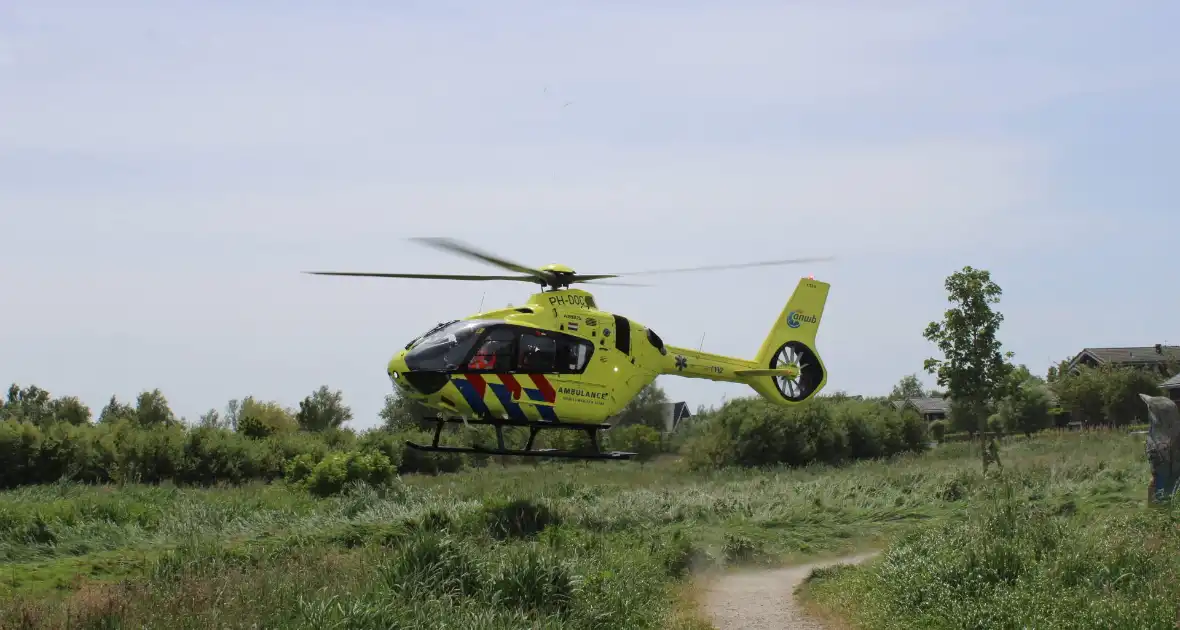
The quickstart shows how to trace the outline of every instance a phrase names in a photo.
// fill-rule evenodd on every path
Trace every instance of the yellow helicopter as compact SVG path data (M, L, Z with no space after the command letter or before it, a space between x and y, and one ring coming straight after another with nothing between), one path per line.
M424 420L436 422L431 446L407 441L407 446L423 451L595 459L629 459L634 453L618 451L603 452L598 445L598 431L611 428L607 420L621 411L636 394L661 374L747 384L766 399L785 405L801 403L817 394L826 383L826 370L814 345L830 286L809 276L801 279L752 360L723 356L665 344L655 331L622 315L601 310L590 292L569 287L574 284L625 284L603 280L623 276L739 268L830 260L824 257L616 274L583 275L564 265L552 264L535 270L444 237L411 239L512 271L516 275L456 275L315 271L313 275L489 281L523 281L541 285L541 292L532 295L525 305L483 312L439 324L409 342L388 363L387 374L400 393L439 413ZM446 446L438 444L446 422L494 426L499 448ZM585 430L591 449L583 452L532 448L538 433L545 429ZM529 428L529 439L524 449L506 449L503 434L504 426Z

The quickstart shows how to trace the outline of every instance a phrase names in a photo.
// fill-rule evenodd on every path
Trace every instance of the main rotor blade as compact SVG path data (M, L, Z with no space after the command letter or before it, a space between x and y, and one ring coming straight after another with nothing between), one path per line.
M618 277L613 274L575 274L569 278L569 282L585 282Z
M655 274L721 270L766 266L797 264L813 262L820 262L834 260L834 257L815 257L811 258L803 258L756 262L721 265L704 266L688 268L653 270L614 274L618 276L647 275Z
M653 285L646 284L607 281L593 280L589 280L585 281L579 281L587 284L619 286L638 287L648 287Z
M529 275L515 276L438 274L404 274L386 273L312 271L303 273L314 275L395 278L432 279L475 281L491 281L498 280L538 282L538 278Z
M449 238L433 237L419 237L411 239L432 247L478 260L496 266L523 274L527 274L539 280L548 279L542 271L530 268L475 248L471 246Z

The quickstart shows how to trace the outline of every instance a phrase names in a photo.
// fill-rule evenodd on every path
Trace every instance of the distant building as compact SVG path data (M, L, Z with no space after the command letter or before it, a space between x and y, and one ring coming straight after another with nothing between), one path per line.
M1165 381L1160 386L1162 390L1164 390L1166 396L1180 405L1180 372Z
M1143 368L1153 370L1166 377L1171 375L1175 366L1180 363L1180 346L1166 346L1161 343L1153 346L1137 347L1088 347L1081 350L1067 365L1067 372L1075 372L1082 366L1096 367L1103 366L1122 366Z
M936 420L944 420L949 416L950 408L950 401L942 397L926 397L916 398L917 397L891 401L892 405L899 410L906 409L912 409L918 413L928 422L932 422Z
M680 402L662 403L662 410L664 422L664 431L671 434L680 424L684 420L691 417L686 402Z

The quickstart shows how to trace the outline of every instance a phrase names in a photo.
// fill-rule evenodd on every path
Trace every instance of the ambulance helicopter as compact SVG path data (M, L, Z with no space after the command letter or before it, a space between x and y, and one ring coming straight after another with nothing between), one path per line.
M423 451L624 461L636 453L600 450L597 432L611 427L607 420L619 412L660 374L746 384L767 400L788 406L813 398L826 384L826 370L814 345L830 286L809 276L801 279L752 360L731 357L667 345L652 329L622 315L601 310L591 293L570 287L575 284L626 284L604 280L623 276L714 270L823 261L831 258L810 258L615 274L580 274L560 263L532 269L448 238L417 238L411 240L507 269L515 275L460 275L319 271L303 272L311 275L485 281L524 281L542 286L524 305L482 312L439 324L407 343L387 364L387 375L402 395L439 414L423 420L435 422L433 441L429 446L407 441L407 446ZM494 426L498 447L439 445L442 429L447 422ZM539 432L546 429L582 430L589 436L590 449L581 451L532 447ZM530 435L524 449L506 448L503 432L505 426L528 428Z

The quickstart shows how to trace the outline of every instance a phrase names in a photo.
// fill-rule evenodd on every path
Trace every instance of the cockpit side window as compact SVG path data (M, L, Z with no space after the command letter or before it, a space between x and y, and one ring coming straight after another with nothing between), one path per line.
M503 373L515 371L516 364L517 334L514 329L506 326L499 326L491 329L483 336L474 353L467 363L467 372L484 372Z
M405 345L404 349L408 350L420 342L420 341L445 328L453 325L459 322L459 320L451 320L436 325L421 335L415 338Z
M469 373L579 374L585 371L596 348L591 341L563 333L508 324L497 320L463 320L444 327L429 334L414 344L404 357L411 371L435 371Z
M414 345L405 356L407 367L413 371L452 371L460 368L481 334L492 322L469 320L456 322L430 334Z

